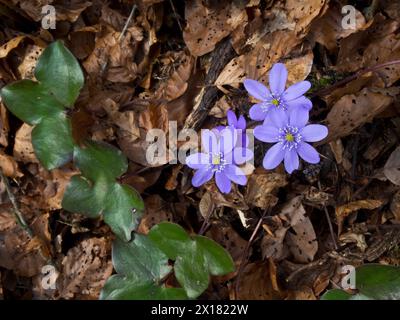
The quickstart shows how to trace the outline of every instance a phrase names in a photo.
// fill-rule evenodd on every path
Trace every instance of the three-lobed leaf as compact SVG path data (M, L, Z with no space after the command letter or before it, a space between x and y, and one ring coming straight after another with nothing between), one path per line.
M37 157L44 167L49 170L60 166L71 160L73 151L73 142L71 132L71 124L65 113L65 108L72 106L77 98L84 82L83 74L78 62L72 54L59 40L48 46L40 57L35 70L35 75L38 82L30 80L22 80L5 86L1 91L2 99L10 111L23 121L31 125L36 125L32 132L32 143Z
M101 292L100 299L144 300L151 299L155 300L176 299L187 299L185 292L182 288L168 288L161 284L163 278L168 275L171 269L168 263L168 257L158 248L153 243L149 238L143 235L136 234L134 239L129 242L124 242L120 240L116 240L113 244L112 257L114 267L118 274L109 278L106 283Z
M131 233L137 226L144 209L143 203L139 194L134 189L129 186L118 183L116 179L127 170L127 161L125 156L116 148L110 145L103 143L90 141L83 147L76 146L74 152L74 161L83 174L73 177L64 194L62 205L66 210L86 215L91 218L97 217L103 214L105 222L109 225L114 233L123 240L128 241L131 239Z
M172 223L164 222L153 227L149 232L148 236L170 259L175 260L174 270L176 278L185 290L189 298L196 298L207 289L209 281L209 275L223 275L228 273L234 271L234 264L228 252L222 247L210 239L202 236L194 236L192 239L181 226Z

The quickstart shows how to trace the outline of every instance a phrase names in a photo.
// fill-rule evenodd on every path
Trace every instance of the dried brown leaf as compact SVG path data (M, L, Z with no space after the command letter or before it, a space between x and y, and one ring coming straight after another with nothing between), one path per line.
M60 276L57 280L58 297L64 299L98 299L99 294L107 279L112 273L113 267L109 256L110 246L110 242L105 238L91 238L84 240L75 247L69 250L62 262L62 268Z
M329 134L325 141L332 141L348 135L357 128L370 121L392 103L393 99L388 95L372 92L370 89L366 88L356 94L346 95L336 102L329 113L327 117L329 132Z

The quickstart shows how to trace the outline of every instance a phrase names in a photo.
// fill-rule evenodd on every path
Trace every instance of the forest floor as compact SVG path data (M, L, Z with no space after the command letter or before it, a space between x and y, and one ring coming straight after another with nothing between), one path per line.
M79 61L85 74L85 85L72 113L73 133L78 140L86 137L118 146L129 160L129 170L121 179L141 193L146 210L138 230L144 234L155 224L165 220L177 223L193 234L201 231L227 249L236 264L236 272L222 277L214 277L201 299L318 299L326 290L340 285L343 265L358 266L369 262L400 266L400 1L258 0L193 0L189 1L167 0L110 1L0 0L0 87L20 79L32 79L37 60L48 43L60 38ZM48 172L39 164L31 143L31 127L18 119L0 103L0 167L3 177L0 184L0 299L98 299L101 288L112 273L111 246L114 236L102 219L92 219L61 209L62 197L70 178L79 171L70 164ZM171 121L176 121L178 129L187 128L198 130L226 124L226 113L229 109L246 116L253 102L241 83L248 77L268 84L268 72L276 61L287 66L289 85L306 79L313 84L307 95L314 103L309 120L329 126L329 137L316 145L322 162L313 165L302 162L300 169L288 175L281 166L274 170L263 170L262 161L266 146L256 141L254 170L246 186L235 186L228 195L220 193L213 180L198 189L191 185L192 170L181 164L159 163L151 167L146 160L146 133L155 127L169 133ZM56 29L42 29L42 6L53 4L57 14ZM57 290L48 290L42 282L49 260L57 268ZM342 7L348 3L354 7L354 25L343 22ZM17 222L14 215L16 206L28 224L26 229ZM249 128L254 128L254 122L248 121Z

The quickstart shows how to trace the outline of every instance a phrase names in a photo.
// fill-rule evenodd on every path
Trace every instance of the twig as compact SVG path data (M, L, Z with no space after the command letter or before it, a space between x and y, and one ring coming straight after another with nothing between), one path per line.
M219 97L219 91L217 87L213 85L227 63L236 56L236 55L229 38L220 41L211 55L211 62L210 67L205 79L204 93L198 106L196 105L185 121L184 128L190 128L196 130L196 131L200 129L202 124L208 115L209 112Z
M125 35L127 29L132 19L134 14L137 7L135 3L132 8L129 16L125 24L121 33L118 38L118 42L120 42L123 38Z
M179 17L176 11L175 7L173 3L173 0L169 0L170 4L174 14L174 16L178 24L180 31L183 32L183 29L179 20Z
M400 60L394 60L392 61L376 65L372 67L369 67L365 69L357 71L356 73L326 88L324 88L315 92L311 95L311 98L318 96L324 96L330 93L336 89L343 86L352 81L356 79L362 75L367 73L370 72L376 71L385 67L397 64L400 64Z
M136 4L134 4L131 11L129 16L118 38L118 43L124 38L126 31L133 17L135 11L137 7ZM101 74L103 75L108 66L109 60L109 55L108 53L107 59L101 68Z
M32 231L27 223L24 218L23 215L19 209L14 195L11 190L8 180L8 179L3 173L1 169L0 170L0 176L2 181L4 182L7 194L10 201L14 209L14 215L17 222L22 228L24 228L31 238L33 234Z
M332 224L328 211L325 205L323 205L325 214L328 224L331 236L335 250L338 250L338 246L337 244L335 235ZM320 181L318 181L318 187L321 192L322 190L321 186Z
M265 209L254 230L244 250L240 264L237 275L236 280L234 294L235 292L235 298L236 300L239 289L239 284L242 272L247 261L247 258L248 252L253 241L258 232L259 229L265 216L270 213L271 209L269 206L267 209Z

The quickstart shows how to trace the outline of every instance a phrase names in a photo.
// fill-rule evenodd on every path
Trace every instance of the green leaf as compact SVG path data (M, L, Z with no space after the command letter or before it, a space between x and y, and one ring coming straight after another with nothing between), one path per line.
M117 239L113 244L112 257L114 267L118 274L109 278L106 283L101 292L100 299L146 300L149 299L157 300L174 299L186 299L187 297L184 290L180 288L167 288L163 285L158 285L162 280L172 270L168 263L168 257L159 249L145 235L136 234L134 239L129 242L124 242Z
M89 141L83 148L77 147L74 152L74 159L78 168L80 169L84 176L94 181L98 179L100 175L104 176L108 181L113 181L127 170L128 165L127 160L120 150L106 143Z
M348 293L343 290L339 289L331 289L333 290L329 290L322 295L320 299L323 300L347 300L351 299L352 295Z
M342 290L336 289L327 291L321 298L323 300L400 300L400 267L376 264L368 264L356 268L356 288L359 292L354 295L349 294Z
M53 94L64 106L72 106L77 98L80 90L83 86L84 82L84 77L82 71L78 62L71 52L63 45L61 41L56 41L48 46L44 51L39 60L35 69L35 76L47 90Z
M134 189L127 185L121 185L117 183L110 184L104 204L104 218L106 223L110 226L114 233L118 235L121 238L129 241L131 237L131 233L137 226L140 218L144 209L144 206L140 196Z
M51 170L64 164L72 158L73 144L70 121L65 114L65 108L72 106L78 96L84 80L82 72L78 62L71 53L61 42L57 41L46 48L40 57L35 70L36 79L40 81L22 80L6 86L1 90L1 96L9 110L19 118L30 125L36 125L32 132L32 143L37 157L46 169Z
M400 267L385 265L371 264L361 266L356 269L356 286L360 293L373 299L384 300L400 300Z
M144 282L135 281L129 278L118 275L112 275L107 281L101 292L100 297L101 300L182 300L187 299L185 292L182 288L167 288L164 286L157 286L152 281Z
M108 191L108 184L104 181L98 180L95 185L84 177L79 175L77 175L72 177L66 190L62 202L62 206L65 210L86 215L90 218L95 218L99 216L103 208L104 199Z
M195 236L195 241L197 242L198 246L203 252L203 254L207 262L210 273L217 276L227 274L234 271L235 268L234 263L231 257L224 248L215 242L210 239L203 236Z
M191 239L184 229L180 226L176 224L166 222L162 222L152 228L148 234L149 237L170 259L175 260L178 255L182 255L186 253L187 246L191 244Z
M223 275L228 273L234 271L234 264L228 252L222 247L210 239L202 236L195 236L193 240L180 225L165 222L154 226L149 232L148 236L158 248L160 248L170 259L175 260L174 270L176 278L185 290L189 298L197 298L208 286L209 280L209 274L216 275Z
M206 261L204 256L199 252L197 243L193 241L187 246L187 252L182 256L178 256L175 262L174 269L175 275L178 281L182 286L185 290L188 297L191 298L196 298L203 292L207 289L209 281L209 274Z
M59 114L44 118L32 131L32 143L36 155L44 167L50 170L59 167L63 165L71 160L74 147L74 143L72 139L71 126L70 121L63 112Z
M1 96L8 109L16 116L23 121L31 125L37 124L44 118L51 117L64 111L63 105L52 96L48 91L48 90L38 83L30 80L21 80L8 85L1 89Z
M114 267L118 274L123 274L131 278L139 281L144 279L156 281L161 279L171 271L171 268L168 264L168 257L160 250L144 235L136 234L134 239L129 242L124 242L120 240L115 240L113 244L113 249L112 258Z
M117 236L125 241L131 240L131 233L137 226L144 209L143 201L140 196L134 189L127 185L120 184L116 181L117 177L125 172L127 168L127 160L118 149L108 144L90 141L83 147L76 146L74 152L74 160L78 167L82 171L82 175L72 179L65 192L62 205L64 209L73 212L81 213L93 218L103 214L105 222L110 226L112 230Z

